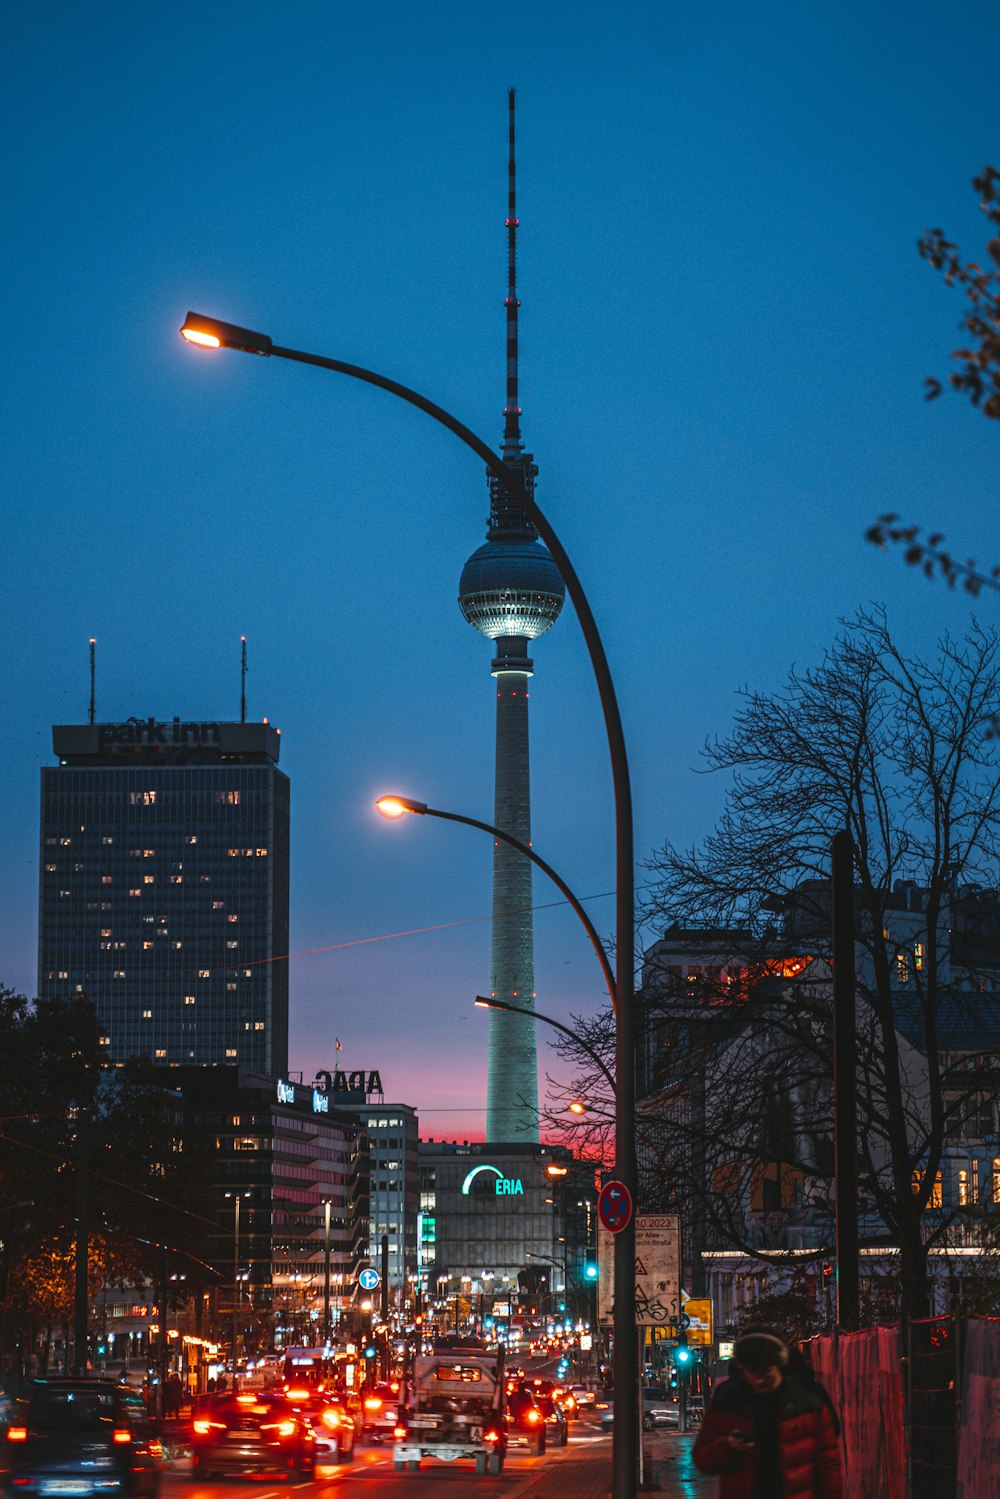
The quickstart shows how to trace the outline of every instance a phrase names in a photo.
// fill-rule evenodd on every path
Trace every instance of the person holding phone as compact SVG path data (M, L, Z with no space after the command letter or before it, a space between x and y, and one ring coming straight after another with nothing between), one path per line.
M702 1472L720 1476L719 1499L842 1499L842 1476L837 1425L828 1394L815 1381L803 1382L790 1364L788 1345L780 1335L768 1328L748 1328L735 1343L733 1374L717 1385L694 1446L694 1462Z

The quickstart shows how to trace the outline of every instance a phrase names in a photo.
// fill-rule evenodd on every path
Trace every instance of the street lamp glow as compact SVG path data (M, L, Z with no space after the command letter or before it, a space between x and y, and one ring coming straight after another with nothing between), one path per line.
M576 1115L582 1115L587 1112L587 1105L577 1099L570 1101L567 1107L568 1111Z
M273 343L269 336L207 316L189 311L180 329L181 336L188 342L200 347L216 349L222 347L264 356L270 355Z
M376 809L384 816L391 819L396 819L407 813L422 815L427 811L427 805L409 798L397 795L385 795L378 798L375 803Z
M217 335L194 328L183 327L181 331L182 335L189 343L208 348L221 348L221 340Z

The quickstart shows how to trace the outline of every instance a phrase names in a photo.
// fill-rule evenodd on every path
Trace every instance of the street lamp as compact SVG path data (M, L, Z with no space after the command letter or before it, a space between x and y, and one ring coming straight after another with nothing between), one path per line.
M225 1198L233 1198L234 1208L234 1276L232 1328L232 1344L233 1386L235 1390L237 1382L237 1353L239 1318L239 1306L242 1290L239 1274L241 1200L251 1197L249 1191L241 1192L229 1191L224 1193Z
M562 1032L571 1038L580 1049L585 1051L603 1075L615 1097L617 1093L615 1078L606 1064L595 1049L578 1037L574 1031L558 1020L535 1010L530 1010L499 999L478 995L474 1001L476 1007L488 1009L508 1011L527 1015ZM567 1106L572 1113L584 1113L587 1107L575 1099Z
M189 311L180 331L188 342L208 348L225 348L307 364L371 384L417 407L459 438L503 485L535 527L559 571L576 612L589 655L602 708L614 786L616 857L616 981L611 991L616 1015L616 1051L615 1170L635 1202L637 1181L634 1122L635 1094L634 1018L633 1011L635 944L634 919L634 858L632 796L627 752L617 699L602 640L588 600L570 560L552 526L518 476L482 439L442 408L410 388L370 370L327 357L275 345L269 336ZM638 1428L634 1418L638 1367L635 1322L635 1216L615 1237L614 1310L614 1418L613 1483L615 1499L631 1499L637 1484Z

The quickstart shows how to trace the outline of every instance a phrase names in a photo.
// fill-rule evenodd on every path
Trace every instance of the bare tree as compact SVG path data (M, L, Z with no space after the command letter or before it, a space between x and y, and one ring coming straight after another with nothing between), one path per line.
M1000 650L995 632L972 626L963 640L943 639L932 662L911 659L894 643L881 610L850 621L816 670L794 671L775 694L745 693L732 733L705 746L705 767L731 777L722 818L700 846L686 850L667 843L648 864L653 884L644 915L666 936L648 952L644 987L644 1096L639 1127L648 1205L678 1207L703 1240L761 1254L828 1246L832 1165L829 925L829 852L832 833L847 827L854 839L860 1048L858 1149L863 1216L872 1238L898 1246L901 1310L916 1317L928 1309L928 1252L954 1237L956 1221L979 1222L1000 1212L985 1182L975 1202L942 1189L958 1142L968 1140L970 1111L997 1103L984 1076L1000 1055L998 1014L1000 757L990 726L1000 698ZM708 959L683 971L670 957L700 944ZM581 1087L598 1088L581 1057Z

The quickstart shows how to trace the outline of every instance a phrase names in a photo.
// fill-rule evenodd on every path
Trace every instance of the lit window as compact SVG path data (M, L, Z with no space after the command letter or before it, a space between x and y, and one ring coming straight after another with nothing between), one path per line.
M51 863L53 864L46 864L45 867L46 872L56 872L57 868L57 864Z
M141 888L129 888L128 893L129 897L137 897L141 896Z
M172 884L178 885L183 883L183 876L178 874L170 875L170 880Z
M152 885L155 881L155 876L150 874L143 876L143 885Z
M175 939L172 944L173 948L176 950L180 950L183 945L182 940Z
M971 1161L971 1202L976 1205L979 1201L979 1165L978 1160Z
M65 898L70 897L71 893L70 889L66 888L59 888L58 894L60 898Z
M897 971L897 978L900 985L906 985L909 981L909 955L904 952L899 952L896 957Z
M184 1005L194 1005L196 1002L196 997L192 995L184 995Z
M60 846L67 847L71 846L71 839L67 837L61 837L59 841Z
M58 979L68 979L68 971L61 970L57 974Z
M109 928L107 929L100 929L100 937L111 937L111 929Z
M268 853L267 847L260 848L260 847L256 849L256 857L266 857Z
M240 794L239 790L224 790L215 792L215 799L217 803L228 805L238 805L240 801Z
M101 878L102 885L110 885L112 882L112 876L108 875L103 875Z
M262 1021L258 1021L254 1023L254 1031L263 1031L265 1027L265 1023Z
M130 792L130 804L134 806L151 806L156 804L157 792L154 790L146 790L144 791L134 791Z
M225 1052L226 1057L235 1058L237 1054L236 1048L227 1048Z
M924 962L924 944L915 942L913 950L914 968L918 970L922 969Z
M110 1045L110 1038L106 1036L101 1036L99 1039L99 1044L102 1046L106 1046Z
M153 1014L152 1009L144 1009L142 1012L142 1018L147 1019L151 1019Z
M958 1171L958 1201L960 1206L969 1206L969 1188L968 1179L969 1173L965 1168Z
M994 1204L1000 1204L1000 1157L995 1157L992 1162L992 1196Z
M113 975L115 979L124 979L126 975L125 970L115 970Z
M238 946L238 940L234 939L231 939L226 942L227 949L236 949Z
M86 866L81 862L76 862L73 866L74 872L84 872Z
M252 970L248 968L244 970L244 978L252 978Z
M103 846L109 846L113 844L113 836L107 835L103 835L101 841Z
M238 914L229 914L227 917L227 921L230 923L236 923L238 920Z
M166 1050L162 1048L155 1050L155 1057L159 1059L166 1059Z
M198 976L201 978L210 978L210 970L203 969L198 971Z
M152 950L154 946L153 940L144 940L142 943L143 950Z
M226 982L226 991L235 991L237 988L237 984L234 982Z
M943 1193L942 1172L938 1171L935 1176L934 1182L927 1205L928 1208L941 1208L943 1204ZM915 1168L912 1174L911 1183L913 1193L917 1194L922 1190L925 1173Z
M212 902L212 909L216 910L223 909L224 905L224 902L220 900L216 900Z
M197 845L198 840L196 835L190 835L185 838L185 843L190 846Z

